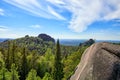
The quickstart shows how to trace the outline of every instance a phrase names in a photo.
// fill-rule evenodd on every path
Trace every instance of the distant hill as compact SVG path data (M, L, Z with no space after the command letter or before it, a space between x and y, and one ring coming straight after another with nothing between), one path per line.
M88 39L60 39L60 43L63 45L70 46L77 46L89 44L90 41L91 44L92 40L88 41L90 40ZM120 44L120 40L95 40L93 39L96 43L101 42L108 42L116 44Z
M0 38L0 42L2 42L6 40L13 40L9 38Z
M84 39L60 39L60 43L63 45L70 46L89 46L93 44L94 42L95 44L95 40L91 39L88 40Z
M0 38L0 42L3 42L5 39Z
M54 38L52 38L46 34L42 35L45 36L44 35L46 36L44 38L39 36L41 36L40 34L38 37L34 37L27 35L25 37L19 38L12 40L7 40L0 43L0 47L7 47L8 43L8 41L9 41L16 44L16 45L21 47L26 46L29 50L33 51L31 50L36 50L39 52L37 53L43 54L46 50L47 48L51 48L55 45L55 41Z

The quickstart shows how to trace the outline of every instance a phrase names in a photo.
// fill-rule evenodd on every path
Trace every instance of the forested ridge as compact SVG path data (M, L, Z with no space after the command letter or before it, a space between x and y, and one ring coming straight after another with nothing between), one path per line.
M0 44L0 80L66 80L73 74L76 67L80 60L81 56L83 52L87 47L88 46L68 46L60 45L59 40L57 40L56 44L53 40L51 41L46 40L46 41L39 37L31 37L27 35L28 36L26 36L22 38L11 40L7 40L1 43ZM50 38L49 40L51 40Z

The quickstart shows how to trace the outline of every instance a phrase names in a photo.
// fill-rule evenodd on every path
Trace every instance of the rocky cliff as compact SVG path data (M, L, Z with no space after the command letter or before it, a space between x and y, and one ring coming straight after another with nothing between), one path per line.
M80 62L78 66L77 67L76 71L75 71L74 75L71 76L70 80L120 80L120 47L119 45L115 45L108 43L96 43L94 44L87 49L83 54Z

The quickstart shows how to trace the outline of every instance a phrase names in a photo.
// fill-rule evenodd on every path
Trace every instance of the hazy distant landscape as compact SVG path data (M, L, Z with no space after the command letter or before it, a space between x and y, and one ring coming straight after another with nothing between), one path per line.
M80 43L85 43L83 42L87 41L87 39L60 39L60 43L63 45L67 45L71 46L69 45L74 46L79 46ZM95 42L105 42L116 43L120 43L120 41L118 40L95 40Z
M79 46L79 44L84 42L88 40L86 39L60 39L60 43L61 45L65 45L68 46L66 45L71 46ZM120 40L95 40L95 42L107 42L116 43L120 43ZM5 41L6 40L10 40L7 38L3 38L5 39L1 38L0 41L1 42Z

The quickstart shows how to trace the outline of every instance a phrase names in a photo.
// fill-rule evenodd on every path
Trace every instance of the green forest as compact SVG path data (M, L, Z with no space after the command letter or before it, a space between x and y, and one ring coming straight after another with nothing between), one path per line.
M66 80L70 78L70 77L74 72L76 68L76 67L80 61L81 56L84 51L88 46L68 46L60 45L60 43L58 39L56 42L48 40L46 41L39 37L33 37L25 36L25 37L13 40L7 40L1 43L0 44L0 80Z

